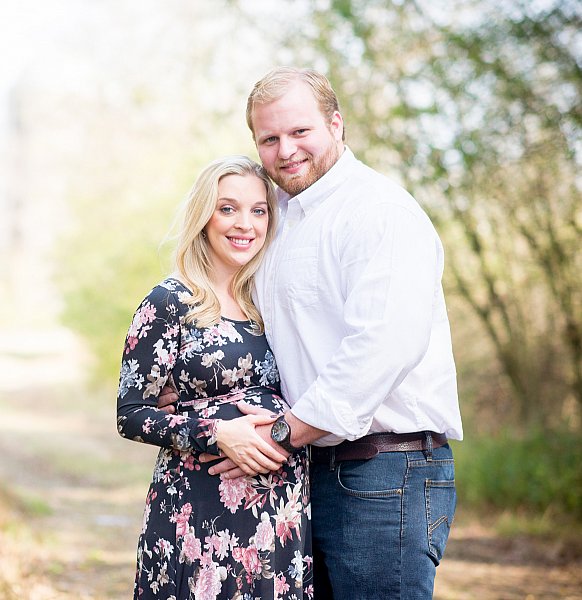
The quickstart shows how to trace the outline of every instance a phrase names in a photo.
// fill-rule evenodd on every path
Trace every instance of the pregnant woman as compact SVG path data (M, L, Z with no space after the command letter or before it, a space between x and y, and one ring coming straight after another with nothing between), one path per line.
M121 369L117 413L118 431L123 437L161 447L146 502L138 550L134 598L174 600L288 600L312 597L312 563L310 542L307 462L304 448L286 458L267 443L255 438L246 450L251 463L255 459L257 476L231 479L209 476L208 466L197 459L201 452L219 455L243 451L256 425L274 421L273 416L289 410L281 397L276 363L264 336L262 320L252 302L253 275L276 229L276 201L273 187L262 167L244 156L231 156L213 162L201 173L187 199L176 255L175 273L155 287L138 307L127 335ZM159 393L166 383L174 387L179 396L176 415L156 409ZM272 415L241 415L235 403L241 401L270 410ZM238 417L237 428L225 422Z

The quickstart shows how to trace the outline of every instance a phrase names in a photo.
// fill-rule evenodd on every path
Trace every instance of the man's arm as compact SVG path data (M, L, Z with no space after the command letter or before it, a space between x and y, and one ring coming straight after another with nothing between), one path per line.
M291 429L291 443L294 447L298 448L314 441L328 434L328 432L314 427L302 421L293 415L292 411L285 412L285 418ZM258 473L250 473L240 467L232 460L229 457L212 466L209 470L209 474L214 475L222 474L228 479L234 478L250 474L255 475ZM264 441L271 445L272 448L285 455L290 454L271 439L271 430L272 424L258 425L255 430L257 434ZM237 405L243 414L260 414L265 411L261 408L250 405L244 402L239 402ZM216 460L216 456L208 454L204 454L200 455L200 462L208 462Z

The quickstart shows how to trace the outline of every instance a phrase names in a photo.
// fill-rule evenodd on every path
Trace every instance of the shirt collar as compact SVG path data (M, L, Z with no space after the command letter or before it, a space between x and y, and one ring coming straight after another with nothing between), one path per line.
M353 166L357 161L352 151L346 145L344 151L338 160L322 177L301 193L293 197L279 188L278 193L279 199L282 206L285 208L290 201L297 201L305 215L307 215L324 201L331 193L348 179Z

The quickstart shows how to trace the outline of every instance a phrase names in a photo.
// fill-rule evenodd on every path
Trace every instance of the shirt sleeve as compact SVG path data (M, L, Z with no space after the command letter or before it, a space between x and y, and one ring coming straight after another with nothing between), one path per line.
M291 411L302 421L330 432L342 439L354 440L368 432L375 413L393 391L422 359L429 346L436 290L442 271L442 246L427 216L399 204L378 204L371 208L369 202L358 218L358 224L346 230L338 245L338 277L345 300L342 317L345 333L338 348L316 379L294 405ZM333 441L331 436L320 441Z
M173 386L172 371L177 359L180 345L180 329L179 302L174 293L162 286L157 286L141 303L134 315L125 341L120 376L117 401L117 421L118 431L121 436L137 441L179 451L219 453L215 437L216 419L200 419L178 414L170 415L157 408L159 394L168 381Z

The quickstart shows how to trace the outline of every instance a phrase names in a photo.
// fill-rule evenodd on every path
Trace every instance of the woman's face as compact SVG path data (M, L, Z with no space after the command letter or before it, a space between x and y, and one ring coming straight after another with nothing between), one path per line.
M215 210L204 230L206 234L215 278L230 277L255 256L264 245L269 221L266 187L262 180L254 175L233 175L222 176L218 185L218 198Z

